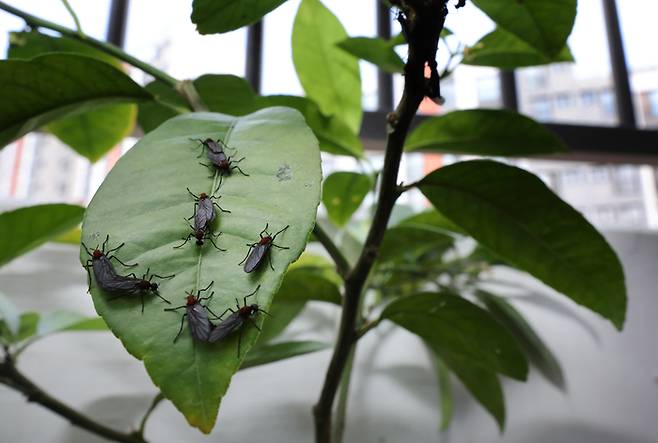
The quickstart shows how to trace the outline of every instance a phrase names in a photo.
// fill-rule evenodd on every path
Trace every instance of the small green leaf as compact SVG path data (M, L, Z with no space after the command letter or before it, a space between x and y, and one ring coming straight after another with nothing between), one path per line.
M494 156L522 156L560 152L565 152L566 148L562 141L550 130L530 118L508 110L479 109L454 111L439 117L428 118L412 131L406 142L405 147L406 151L423 150Z
M37 333L37 329L40 318L40 314L36 312L23 312L20 317L20 326L18 335L15 341L17 342L21 342L28 339L32 337Z
M501 28L497 29L486 35L475 44L464 51L464 56L462 63L467 65L486 66L509 70L522 67L536 66L562 62L574 62L573 56L567 45L554 57L549 57L534 48L521 39Z
M354 37L338 42L337 46L356 57L367 61L376 65L386 72L395 73L399 73L403 72L405 63L395 51L394 46L388 41L380 38L358 37Z
M181 95L168 85L156 80L146 85L145 88L154 98L153 100L140 102L138 105L138 122L143 131L147 133L151 131L167 120L188 111L186 102Z
M90 203L83 222L82 237L85 244L94 245L110 234L110 247L126 242L116 256L126 263L140 263L133 271L139 275L147 270L162 275L176 274L174 278L160 281L159 293L176 307L183 302L187 291L196 291L214 281L214 298L207 304L218 315L260 285L259 291L250 300L267 311L289 264L299 258L313 227L320 198L321 170L317 140L298 112L289 108L269 108L241 117L210 113L188 113L169 120L148 134L117 162ZM141 313L139 297L125 297L112 300L98 288L92 278L91 293L95 308L131 355L143 361L151 379L192 425L207 433L214 427L219 404L233 376L260 333L250 322L242 330L240 356L237 351L239 333L213 344L194 342L186 327L176 343L172 343L180 324L182 312L164 312L165 303L155 297L145 297L145 312ZM194 202L185 189L209 193L219 184L219 176L208 177L208 169L199 164L197 144L189 139L219 138L246 159L239 164L249 177L237 173L224 178L219 192L221 206L233 212L218 214L214 232L223 234L214 241L227 252L216 251L209 242L200 248L192 241L179 249L174 249L190 231L185 219L193 214ZM258 272L247 275L239 264L250 249L246 244L256 241L267 223L271 232L290 226L275 242L288 248L269 251L274 272L265 261ZM81 248L80 260L85 263L89 255ZM261 315L254 319L260 326L267 316Z
M351 172L336 172L327 177L323 184L322 202L327 210L329 219L338 226L342 226L349 221L371 189L372 184L370 179L367 175Z
M444 251L451 247L454 243L454 239L443 231L427 225L400 225L388 229L385 234L384 239L380 248L378 261L383 262L394 261L402 259L413 261L421 255L429 251Z
M431 228L435 228L449 233L466 234L461 228L434 209L432 209L414 215L403 220L397 225L407 227Z
M191 16L191 20L197 27L197 31L201 34L205 34L224 33L235 30L258 21L264 16L285 2L285 0L194 0L192 5L193 11Z
M474 4L484 12L501 27L512 33L549 57L555 57L563 50L574 25L577 11L577 0L528 0L520 1L480 0L473 0Z
M477 291L477 296L485 305L489 312L515 336L530 362L553 384L561 390L565 390L565 382L563 373L559 362L547 346L521 314L509 303L503 298L485 291Z
M257 109L275 106L285 106L294 108L301 112L304 116L307 123L314 132L320 143L320 149L325 152L340 155L346 155L361 158L363 155L363 148L360 138L338 117L333 116L328 117L322 114L317 105L310 99L303 97L280 95L259 97L255 100Z
M292 341L287 342L257 346L251 350L244 360L240 368L241 370L256 366L263 365L286 359L324 350L332 347L329 343L313 341Z
M528 369L526 360L515 340L508 331L490 316L488 312L460 297L444 293L422 293L395 300L384 309L382 318L390 320L402 327L418 335L432 347L448 366L452 368L453 363L479 367L487 371L495 371L520 380L526 379Z
M22 208L8 212L0 213L0 266L54 238L68 231L80 223L85 209L79 206L63 204L46 204Z
M439 211L461 227L480 243L512 265L531 274L571 299L608 319L619 329L623 327L627 302L623 270L615 253L600 233L578 212L553 193L539 178L524 170L492 161L476 160L454 164L440 169L428 175L417 186Z
M345 40L348 36L340 21L318 0L302 0L293 25L292 42L293 61L300 81L308 97L317 103L324 115L335 116L343 120L354 133L358 133L361 123L362 114L361 97L361 84L358 60L338 47L337 43Z
M0 292L0 320L6 325L11 336L15 336L18 335L20 326L20 313L18 309L7 296Z
M436 353L435 354L432 349L432 355L434 359L439 392L441 416L440 430L444 431L448 429L452 420L454 413L454 397L452 391L452 385L450 377L450 371L445 364Z
M97 109L101 105L131 102L150 99L150 94L134 82L130 77L107 63L85 56L69 54L47 54L28 61L20 60L0 60L0 83L6 86L0 90L0 147L5 145L27 133L61 118ZM88 153L91 159L98 153Z
M238 116L246 115L257 110L255 103L256 95L250 84L243 78L232 75L216 75L206 74L194 80L194 85L197 91L210 111L215 112Z
M67 311L56 311L46 314L42 314L37 327L36 335L41 337L59 332L70 331L103 331L109 329L101 317L89 317L75 312Z
M101 106L78 115L58 119L47 126L48 130L79 153L92 161L96 161L133 131L137 110L135 104L110 104ZM30 59L43 54L56 52L82 55L94 58L113 65L118 69L122 69L121 61L81 42L64 37L54 37L36 32L22 32L18 33L10 33L10 45L7 56L12 59Z

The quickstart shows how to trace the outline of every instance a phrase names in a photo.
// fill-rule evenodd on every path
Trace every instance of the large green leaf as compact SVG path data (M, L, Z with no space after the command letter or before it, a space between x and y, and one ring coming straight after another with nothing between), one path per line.
M378 259L380 262L395 261L403 258L412 261L426 252L431 251L445 251L453 245L454 239L443 231L427 225L400 225L389 228L386 232L379 253Z
M246 357L241 365L240 369L245 369L303 355L327 349L331 346L329 343L314 341L292 341L287 342L257 346L253 348L251 352Z
M323 186L322 200L328 214L329 219L338 226L344 226L359 207L370 190L372 185L371 179L367 175L351 172L337 172L328 176L325 180Z
M481 38L476 44L464 50L463 64L481 66L489 66L504 69L513 69L523 67L535 66L561 62L574 62L573 56L567 45L555 57L549 57L534 48L521 39L501 28L497 29Z
M559 362L547 346L521 314L509 303L503 298L485 291L477 291L477 295L494 317L500 322L507 327L516 338L531 363L552 383L560 389L565 390L565 382L563 373Z
M318 0L302 0L293 25L292 42L293 61L300 81L308 97L318 104L323 114L341 118L354 133L358 133L362 118L361 95L361 84L358 60L338 47L337 43L345 40L348 36L340 21Z
M137 109L135 104L111 104L101 106L78 115L58 119L48 125L48 129L61 140L82 155L93 161L97 160L110 149L115 146L126 136L131 133L134 127ZM8 57L14 59L31 59L42 54L55 52L76 54L88 56L108 63L122 70L122 65L119 60L81 42L64 37L54 37L36 32L18 32L10 34L10 46L8 52Z
M249 83L243 78L231 75L222 75L206 74L194 80L194 85L197 91L210 111L239 116L253 112L257 109L255 105L256 94Z
M439 394L441 417L440 430L444 431L450 426L454 413L454 399L450 374L450 371L437 354L432 351L432 355L436 372Z
M476 160L449 165L428 175L417 185L439 211L461 227L474 238L510 264L528 272L553 288L608 319L620 330L623 326L626 309L626 292L622 267L615 253L600 233L578 212L554 194L539 178L524 170L492 161Z
M509 110L476 109L454 111L439 117L428 118L412 131L405 144L405 150L424 150L495 156L523 156L567 151L565 145L554 133L530 118Z
M58 119L96 109L101 105L116 103L135 102L152 98L150 94L138 85L127 75L107 63L85 56L69 54L47 54L27 61L23 60L0 60L0 84L5 85L0 91L0 147L5 145L27 133Z
M193 9L191 17L192 22L197 25L197 31L202 34L225 33L237 29L255 22L259 20L265 15L275 9L286 0L194 0L192 5Z
M514 34L549 57L554 57L562 51L566 44L567 39L572 30L575 20L577 9L577 0L534 0L512 1L490 0L473 0L474 4L482 10L501 27Z
M321 150L329 153L341 155L347 155L359 158L363 156L363 147L361 141L354 131L349 128L346 123L337 116L326 116L321 113L316 103L309 99L304 97L281 95L276 95L272 96L258 97L256 101L257 108L262 108L274 106L285 106L295 108L303 114L307 123L314 132L319 141Z
M451 367L454 361L463 365L475 365L485 370L498 372L520 380L525 380L527 373L527 363L513 336L484 310L461 297L445 293L422 293L397 299L387 306L381 316L418 335Z
M398 226L426 228L424 229L434 228L450 233L465 234L465 232L458 226L434 209L430 209L406 218L399 222Z
M376 65L384 71L392 73L399 73L403 72L405 66L404 62L394 49L394 43L380 38L358 37L354 37L341 41L336 45L356 57L367 61Z
M0 214L0 266L25 253L39 246L49 240L68 231L80 223L85 209L79 206L63 204L46 204L22 208Z
M215 297L208 304L218 315L260 285L260 291L249 300L267 310L289 264L301 254L313 226L320 195L321 170L317 141L299 113L289 108L269 108L243 117L206 113L190 113L169 120L148 134L117 163L94 197L85 215L82 238L87 245L95 245L109 234L111 247L125 241L125 246L116 254L124 262L137 262L136 274L150 270L161 275L175 274L174 279L161 281L160 294L176 306L182 304L186 292L201 289L214 280ZM173 344L182 313L162 312L167 305L155 297L147 297L145 312L141 315L139 296L112 300L92 283L91 292L96 309L131 354L143 361L152 380L193 425L208 433L215 423L218 407L232 376L257 338L259 332L250 324L245 325L241 342L241 355L237 354L238 333L216 344L194 343L186 327L178 341ZM219 138L246 159L239 164L249 177L237 173L224 178L220 191L222 207L233 212L219 215L215 230L224 233L215 241L228 252L217 251L209 243L200 248L192 241L179 249L173 249L190 230L183 219L193 214L193 203L185 187L197 193L210 191L220 180L208 177L208 170L198 164L196 144L189 138ZM258 272L246 274L238 264L248 251L247 243L258 241L260 232L268 224L272 232L289 225L289 229L277 237L276 243L291 249L272 249L273 272L265 262ZM87 254L81 249L81 261L87 261ZM263 315L255 319L262 324Z

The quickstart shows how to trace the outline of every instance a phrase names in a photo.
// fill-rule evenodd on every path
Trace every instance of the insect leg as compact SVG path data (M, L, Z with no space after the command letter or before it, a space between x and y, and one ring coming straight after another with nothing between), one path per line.
M240 358L241 338L242 340L242 330L241 328L239 332L238 345L237 351L238 355L238 358Z
M155 295L159 298L164 301L168 304L171 304L171 302L160 295L157 291L153 291L154 295Z
M187 188L186 188L188 192L194 199L198 201L199 200L199 196L198 196L191 192L191 191L188 186Z
M108 235L107 233L106 238L102 244L101 252L105 253L105 248L109 240L109 233Z
M233 169L237 169L243 176L248 176L250 175L246 173L238 166L236 165L231 167L232 171Z
M171 308L165 308L164 311L175 311L182 308L186 308L188 306L186 305L182 305L177 307Z
M173 341L175 343L181 334L183 329L185 317L187 316L187 313L186 313L182 315L181 322L179 330Z
M268 312L264 310L259 308L258 311L259 312L260 312L270 317L272 317L272 315Z
M93 256L89 249L84 243L85 242L81 242L81 244L89 256Z
M214 280L210 282L208 286L203 289L198 290L197 293L197 297L203 292L207 291L214 283Z
M277 245L273 243L270 244L270 245L275 247L279 249L290 249L290 247L284 247Z
M131 268L132 267L138 266L138 263L132 264L130 265L126 264L119 259L115 256L111 256L110 258L108 255L108 259L113 259L125 267Z
M184 242L181 244L177 246L172 247L174 248L180 248L186 244L192 236L191 232L185 239L184 237Z
M238 265L242 265L247 259L248 258L250 253L253 248L257 243L252 243L254 244L247 244L248 247L249 245L249 249L246 255L243 260L239 263L238 264Z
M212 238L212 236L207 237L207 238L216 249L223 252L225 252L228 250L221 248L219 248L216 244Z
M120 245L115 248L109 250L103 253L106 255L108 255L111 253L116 252L120 249L125 245L125 243L121 243ZM104 245L103 248L105 247L105 243L102 245Z
M261 231L259 235L260 235L261 238L263 238L263 234L267 234L267 228L268 230L269 223L266 223L266 224L265 228Z
M230 307L226 309L221 315L216 318L220 320L221 320L224 315L228 312L234 313L237 311L235 311Z
M231 211L230 210L226 210L224 209L216 203L213 202L213 205L217 207L221 212L227 213L231 213Z
M153 277L156 277L160 279L169 279L175 277L175 274L174 274L167 276L161 276L157 274L151 274L151 275L149 279L150 282Z
M262 332L261 328L257 325L253 319L249 317L247 317L247 318L257 330Z
M261 285L257 285L259 286L251 293L245 296L244 296L243 300L245 307L247 303L246 299L252 296L260 289Z
M141 311L142 316L144 312L144 296L143 292L140 292Z
M272 236L272 241L280 234L289 228L289 225L286 225L285 227Z
M221 317L217 316L208 306L204 306L204 307L209 313L213 315L215 319L221 319Z
M275 270L272 263L272 260L270 251L267 251L268 260L270 267L272 270L273 271Z

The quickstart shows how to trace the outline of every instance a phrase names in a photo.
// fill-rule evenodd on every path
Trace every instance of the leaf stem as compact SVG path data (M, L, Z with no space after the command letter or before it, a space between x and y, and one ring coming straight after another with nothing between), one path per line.
M100 423L82 414L51 396L36 385L17 369L12 358L9 354L5 354L4 360L0 364L0 382L13 389L24 394L29 402L34 402L41 405L71 422L74 425L84 429L92 433L110 440L123 443L146 443L143 437L135 433L126 433L115 430Z
M82 30L80 22L75 12L68 2L68 0L61 0L61 1L71 16L74 21L78 35L83 38L85 36Z
M447 11L446 0L407 0L390 2L401 9L405 32L409 45L409 56L405 69L403 94L395 112L388 115L389 131L387 139L384 166L381 177L380 191L376 211L364 247L356 264L345 279L345 292L342 315L336 345L325 377L325 381L318 401L313 409L315 424L315 435L316 443L331 443L332 411L335 396L352 349L359 336L356 330L356 325L361 297L364 291L364 287L379 251L393 207L402 190L396 185L404 143L412 120L424 96L433 92L425 76L425 65L434 66L439 36L443 27Z
M342 252L331 239L324 229L320 226L317 222L313 230L313 234L318 241L322 244L335 263L338 274L345 279L350 268L348 261Z
M30 26L51 29L63 35L74 39L96 48L121 60L149 74L155 78L174 88L178 85L179 81L159 69L128 54L116 46L96 39L68 28L30 14L0 1L0 9L21 18Z
M137 434L143 438L147 421L150 417L160 402L164 400L163 394L160 391L153 399L151 404L145 413L140 423L139 430L138 428Z

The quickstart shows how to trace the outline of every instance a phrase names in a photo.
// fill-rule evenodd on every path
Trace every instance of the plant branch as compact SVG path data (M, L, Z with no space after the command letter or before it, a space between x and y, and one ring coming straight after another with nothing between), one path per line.
M68 2L68 0L61 0L63 4L73 19L76 26L77 33L83 38L84 34L82 30L80 22L75 12Z
M321 243L327 252L331 257L334 260L338 274L345 279L350 269L349 263L345 256L331 239L324 229L320 226L317 222L313 230L313 234L317 240Z
M380 192L374 218L361 254L355 266L349 273L345 281L345 292L342 315L336 345L326 375L320 397L314 409L316 443L331 443L331 419L334 399L351 350L358 337L356 326L361 296L366 282L379 251L393 207L401 192L397 179L404 143L412 120L424 96L434 97L438 95L438 75L436 71L436 53L440 34L444 24L447 11L446 0L403 0L390 2L400 9L401 13L398 17L404 34L409 44L409 54L404 75L405 83L402 97L395 112L388 115L389 131L387 139L384 166L381 176ZM425 78L425 66L430 66L432 73L429 79Z
M68 28L30 14L0 1L0 9L17 16L21 18L30 26L51 29L63 35L85 43L117 58L149 74L155 78L174 88L176 87L179 81L159 69L128 54L116 46L93 38Z
M93 420L59 401L45 392L20 372L16 367L11 356L7 353L0 365L0 382L15 390L24 394L29 402L34 402L39 404L68 420L72 424L104 438L118 442L125 443L146 443L142 436L135 433L126 433L117 431L98 422Z
M164 400L163 394L160 391L153 399L151 404L145 413L140 423L139 430L138 428L137 434L143 438L145 430L146 424L148 420L160 402Z

